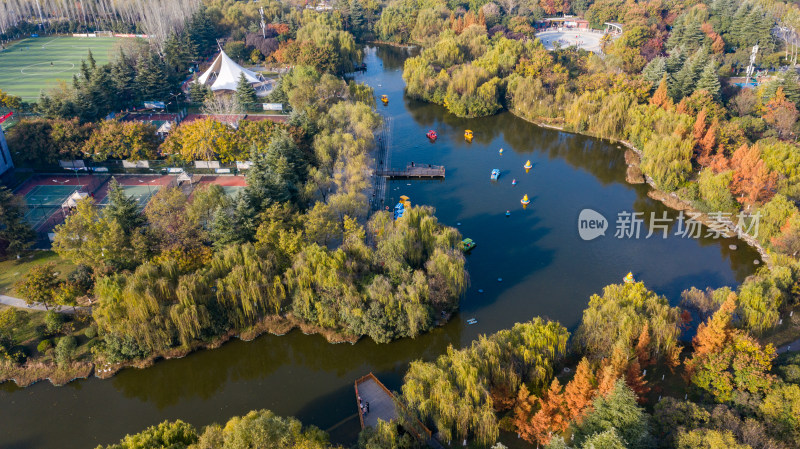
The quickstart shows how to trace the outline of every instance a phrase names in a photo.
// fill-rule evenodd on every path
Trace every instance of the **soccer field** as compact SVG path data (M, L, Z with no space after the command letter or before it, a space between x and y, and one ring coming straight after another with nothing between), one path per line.
M21 97L26 101L34 101L40 96L40 92L56 86L59 81L71 82L72 76L80 71L81 61L86 58L90 48L97 63L105 65L116 53L115 46L122 38L101 37L93 38L65 37L42 37L40 38L28 38L12 45L0 52L0 89L7 93Z

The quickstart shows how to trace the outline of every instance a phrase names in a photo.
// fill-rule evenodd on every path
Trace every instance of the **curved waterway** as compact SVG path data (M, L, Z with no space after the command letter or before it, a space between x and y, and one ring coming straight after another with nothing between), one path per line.
M646 224L639 238L614 238L618 212L643 212L647 223L652 212L675 219L678 215L647 196L648 186L626 184L623 150L604 141L537 127L507 113L480 119L458 119L437 106L404 99L401 72L407 50L387 47L365 49L368 71L355 77L390 97L389 105L377 107L392 120L392 166L399 168L408 163L446 165L445 181L392 181L387 188L387 204L394 204L401 194L408 195L413 203L433 205L441 222L458 227L464 236L474 239L478 245L467 259L472 283L462 302L461 313L445 326L416 339L378 345L367 339L351 344L329 345L322 337L293 332L285 336L264 335L252 342L233 341L218 349L197 352L178 360L161 361L147 370L126 369L110 380L79 380L59 388L43 382L21 390L9 382L0 386L0 448L87 448L109 443L166 419L181 419L199 426L228 419L254 409L267 408L330 431L334 442L352 443L358 431L353 381L371 370L391 389L398 389L409 362L419 358L431 361L449 345L464 346L482 333L491 333L538 315L553 318L574 330L590 296L609 283L618 283L628 271L677 305L682 290L691 287L736 285L753 272L757 253L738 240L690 239L674 236L675 224L666 240L659 235L646 239ZM604 214L610 225L606 235L584 242L577 232L578 214L586 207ZM424 137L428 129L436 129L440 138L432 144ZM463 140L464 129L474 130L475 138L471 144ZM488 178L493 167L502 171L497 183ZM525 211L519 201L525 193L533 201ZM528 159L535 165L528 175L522 167ZM467 318L477 318L478 324L466 325Z

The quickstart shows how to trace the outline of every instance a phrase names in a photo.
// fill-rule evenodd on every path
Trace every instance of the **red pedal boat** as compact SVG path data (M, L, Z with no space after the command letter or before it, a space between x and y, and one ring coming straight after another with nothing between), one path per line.
M429 139L434 141L436 140L438 136L436 132L433 130L429 130L426 134L426 135Z

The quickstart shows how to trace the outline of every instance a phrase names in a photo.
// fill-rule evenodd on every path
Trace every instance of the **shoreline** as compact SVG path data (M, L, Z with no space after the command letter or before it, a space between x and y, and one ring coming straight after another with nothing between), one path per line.
M510 109L505 109L513 115L536 126L557 131L590 137L618 144L635 154L636 158L625 157L628 168L625 181L632 185L645 183L649 186L648 197L660 202L669 208L678 211L684 211L699 215L695 218L707 226L711 224L723 226L729 237L736 237L758 252L762 260L767 266L771 266L771 258L768 251L753 237L745 233L739 233L733 221L720 221L714 220L706 213L698 210L690 203L678 197L674 192L668 193L659 189L652 178L642 172L639 166L643 153L630 142L623 140L603 138L591 134L568 131L561 126L529 119ZM635 182L631 180L632 171L642 178L642 182Z
M0 384L7 382L14 382L18 388L24 388L42 381L48 381L55 387L65 386L76 379L87 379L93 375L99 379L109 379L124 369L129 368L143 369L153 366L157 361L184 358L195 351L217 349L234 338L249 342L267 333L277 336L283 336L298 328L304 335L321 335L330 344L346 343L355 344L361 337L344 334L333 330L321 328L301 321L292 316L267 316L253 326L243 331L231 330L207 342L197 342L189 347L171 348L143 359L122 362L114 364L105 363L101 360L93 361L76 361L65 367L60 367L54 364L44 364L33 359L20 366L6 364L0 365Z
M368 46L375 46L382 45L389 46L397 48L412 49L416 47L421 47L416 44L403 44L385 41L375 40L370 40L368 41L364 41L364 44Z

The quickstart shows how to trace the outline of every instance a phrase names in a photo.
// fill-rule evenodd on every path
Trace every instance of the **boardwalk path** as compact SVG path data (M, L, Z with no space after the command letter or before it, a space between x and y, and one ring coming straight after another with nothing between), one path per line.
M398 416L393 395L371 372L355 382L355 388L357 396L357 407L359 406L358 401L359 396L364 404L369 403L369 413L361 417L362 428L377 426L378 419L388 422L397 420ZM417 435L427 442L425 443L430 447L434 449L443 449L443 447L436 439L432 437L431 432L420 423L418 424L424 431L424 435Z
M387 422L397 419L397 415L393 398L382 387L374 376L369 375L362 378L361 382L357 383L357 390L364 404L369 403L370 412L363 418L362 427L375 427L379 418Z

